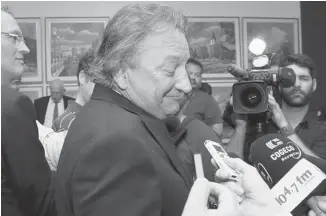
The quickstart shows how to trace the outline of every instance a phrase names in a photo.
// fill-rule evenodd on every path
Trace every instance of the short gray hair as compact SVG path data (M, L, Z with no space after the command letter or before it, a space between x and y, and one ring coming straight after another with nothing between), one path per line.
M14 17L14 15L11 10L7 5L3 4L1 4L1 11L4 12L8 13L9 14Z
M143 4L133 4L124 6L109 22L104 31L101 44L98 49L94 62L89 71L95 83L99 83L109 88L113 87L112 86L113 77L121 68L124 72L128 67L133 68L137 67L136 57L139 50L139 46L148 35L165 32L169 29L176 29L185 35L187 24L187 18L180 12L175 10L168 6L164 6L156 3L147 3ZM164 28L161 28L161 23Z

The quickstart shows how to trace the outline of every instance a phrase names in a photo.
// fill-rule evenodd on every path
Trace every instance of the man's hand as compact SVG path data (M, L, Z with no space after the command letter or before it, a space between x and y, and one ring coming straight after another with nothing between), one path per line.
M239 216L242 214L239 210L239 206L232 192L227 188L217 183L210 182L203 178L197 179L192 187L186 203L183 211L182 216ZM211 199L218 200L218 209L208 209L207 206L209 198Z
M263 214L266 216L274 216L281 212L280 206L276 202L272 194L270 189L260 176L254 167L247 164L240 159L230 158L226 158L226 163L231 167L244 175L236 181L228 181L228 174L224 172L220 168L216 173L216 179L225 182L221 183L237 194L240 206L240 210L243 216L259 216Z
M317 205L321 212L323 212L324 215L326 215L326 196L315 196L315 197L317 201ZM317 216L316 212L315 212L312 210L310 210L308 215L311 216Z
M270 94L268 96L269 110L271 111L274 123L278 126L279 130L280 129L287 126L289 124L284 114L279 105L276 101L274 97Z

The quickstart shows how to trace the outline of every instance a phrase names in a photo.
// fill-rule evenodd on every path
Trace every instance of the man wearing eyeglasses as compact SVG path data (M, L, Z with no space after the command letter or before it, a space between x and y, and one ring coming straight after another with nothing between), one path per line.
M2 5L1 10L1 113L1 185L1 190L2 196L1 203L1 212L3 215L18 216L48 216L56 215L53 199L53 191L50 187L51 183L51 171L46 161L43 148L38 138L38 134L35 110L32 101L26 96L11 88L11 83L22 76L24 69L24 55L29 53L29 50L25 43L20 29L15 19L6 6Z

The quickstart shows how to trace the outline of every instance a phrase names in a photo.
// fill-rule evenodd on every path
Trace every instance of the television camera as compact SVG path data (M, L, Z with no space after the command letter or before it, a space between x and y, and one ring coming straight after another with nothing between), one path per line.
M274 97L280 86L287 88L292 86L295 84L296 78L294 71L290 68L280 67L276 65L272 65L272 61L275 54L263 54L267 44L262 39L254 38L249 45L249 51L254 54L252 62L252 68L245 70L233 64L227 65L227 71L240 80L232 86L233 104L233 109L236 114L247 114L250 122L256 124L257 133L263 133L267 129L264 126L268 118L268 94L273 90Z
M290 68L286 68L275 65L270 65L275 54L269 55L263 53L266 47L266 43L262 40L256 37L249 45L249 50L255 55L252 61L252 68L249 70L244 70L233 64L227 65L227 71L235 77L240 79L239 82L235 83L232 88L233 102L233 108L235 113L242 114L254 114L263 113L268 110L268 95L272 86L278 87L280 85L286 88L293 86L295 84L296 78L294 71Z

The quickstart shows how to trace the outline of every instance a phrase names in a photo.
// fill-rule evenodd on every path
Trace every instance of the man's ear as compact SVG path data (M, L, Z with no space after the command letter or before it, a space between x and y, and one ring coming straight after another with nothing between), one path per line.
M313 81L313 90L314 92L317 88L317 83L316 78L313 78L312 83Z
M122 70L124 69L120 69L113 77L113 78L115 82L121 90L126 90L128 87L129 80L128 79L127 70L131 70L129 69L128 69L125 71Z

